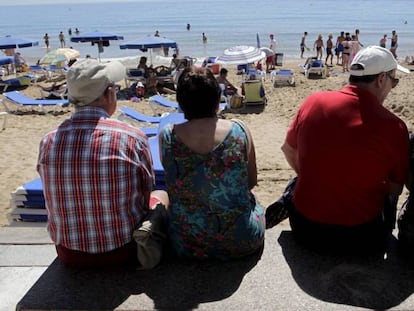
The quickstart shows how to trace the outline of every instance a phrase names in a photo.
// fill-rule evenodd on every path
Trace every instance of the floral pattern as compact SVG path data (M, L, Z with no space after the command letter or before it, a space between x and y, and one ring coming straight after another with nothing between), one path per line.
M162 130L162 161L165 171L167 188L170 200L168 233L172 248L178 256L203 259L214 258L225 260L244 256L253 252L263 245L265 225L263 209L249 190L247 169L248 163L246 147L247 139L245 132L238 124L233 123L232 127L225 139L209 153L204 155L196 153L190 149L176 137L173 126L169 125Z

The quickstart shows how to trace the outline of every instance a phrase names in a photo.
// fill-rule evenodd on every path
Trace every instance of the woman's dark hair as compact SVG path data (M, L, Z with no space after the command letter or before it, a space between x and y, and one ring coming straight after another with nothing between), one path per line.
M219 85L212 72L207 68L193 66L185 69L181 74L178 80L176 97L180 107L182 109L187 120L204 118L216 116L216 112L219 104L221 92Z

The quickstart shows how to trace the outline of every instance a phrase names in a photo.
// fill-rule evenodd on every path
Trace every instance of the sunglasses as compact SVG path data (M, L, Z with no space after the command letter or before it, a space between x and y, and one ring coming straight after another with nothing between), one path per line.
M389 78L391 79L392 83L392 88L394 88L398 85L399 81L399 79L391 76L392 75L388 72L386 73Z

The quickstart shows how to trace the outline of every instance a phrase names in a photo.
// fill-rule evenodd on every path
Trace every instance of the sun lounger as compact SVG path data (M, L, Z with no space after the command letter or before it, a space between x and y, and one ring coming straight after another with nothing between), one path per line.
M160 160L159 149L159 144L158 137L150 137L149 141L153 163L155 178L155 189L166 189L165 182L165 176L164 169L162 165ZM174 124L179 124L187 121L186 120L183 113L170 113L161 119L160 123L158 128L161 129L169 123Z
M2 102L7 112L10 112L10 110L6 103L6 102L14 104L25 108L29 107L31 108L35 107L39 107L42 113L45 106L52 107L65 107L69 105L69 101L66 99L34 99L26 96L18 91L13 91L4 93L3 94L3 98Z
M120 108L121 114L134 119L140 122L151 123L151 124L160 122L161 118L160 116L149 116L145 114L141 113L134 109L126 106L124 106Z
M325 66L324 65L322 61L317 59L316 57L309 57L306 61L304 65L300 65L301 71L302 72L304 73L306 78L308 78L311 76L318 76L322 78L326 78Z
M274 88L275 87L282 85L295 86L294 72L292 70L288 69L280 69L271 72L271 80L273 84Z
M266 97L264 93L264 89L262 83L262 81L258 80L251 80L243 82L244 95L244 99L243 102L245 107L248 106L252 106L265 105L267 101Z
M0 80L0 88L1 92L0 93L5 93L8 89L9 91L16 90L20 90L26 88L30 85L36 82L37 77L33 75L24 75L22 76L5 80Z
M155 136L158 132L158 124L162 117L155 117L146 115L126 106L120 108L121 113L118 117L119 120L122 120L132 124L132 125L137 127L141 129L145 133L147 137ZM143 123L150 124L155 124L155 127L150 127L142 126Z
M130 82L137 82L142 81L140 82L145 82L146 78L145 77L145 72L141 69L132 68L128 68L126 72L125 83L125 84L128 88L130 86Z
M40 178L37 178L23 185L16 188L16 190L11 193L10 205L12 209L9 217L11 221L45 222L47 221L47 213L45 205L45 201L43 193L43 188L42 183Z
M172 111L177 111L179 110L179 106L177 102L172 101L160 95L154 95L149 98L149 104L152 111L154 115L157 115L156 106L154 105L158 105L168 109Z

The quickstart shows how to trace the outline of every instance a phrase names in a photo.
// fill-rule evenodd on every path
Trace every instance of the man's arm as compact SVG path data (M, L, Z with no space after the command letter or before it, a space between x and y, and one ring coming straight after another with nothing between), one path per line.
M287 161L292 168L296 173L298 176L299 174L299 169L297 161L297 150L295 149L291 146L285 141L281 148L281 149L284 154Z

